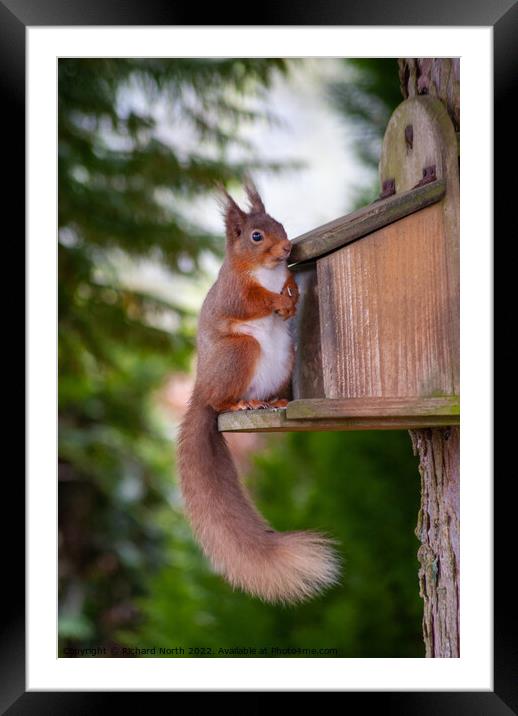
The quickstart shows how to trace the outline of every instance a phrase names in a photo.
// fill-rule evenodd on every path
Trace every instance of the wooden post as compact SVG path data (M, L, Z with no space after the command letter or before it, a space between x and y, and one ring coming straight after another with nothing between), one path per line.
M420 594L424 601L423 632L427 657L460 657L459 614L459 588L460 572L459 549L459 520L460 516L459 487L460 436L458 426L447 429L440 428L409 431L415 455L419 455L422 486L421 503L416 533L421 543L418 553ZM459 59L426 58L422 59L402 58L399 62L401 88L404 97L411 98L423 95L437 98L443 105L442 119L444 150L443 157L448 156L445 168L454 196L449 212L449 245L453 262L450 266L451 286L458 293L458 155L460 120L460 92ZM453 318L457 336L459 312L456 308ZM406 151L414 151L409 146L407 140ZM451 119L451 130L448 126L447 118Z
M459 427L414 430L410 432L415 453L420 455L421 502L416 533L422 544L418 551L420 596L424 599L423 632L427 657L456 657L460 655L459 642L459 526Z

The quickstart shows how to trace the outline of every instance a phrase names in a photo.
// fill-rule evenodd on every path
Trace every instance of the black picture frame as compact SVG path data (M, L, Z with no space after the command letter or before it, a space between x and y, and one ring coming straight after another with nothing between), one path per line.
M305 0L294 6L275 4L255 5L256 22L238 21L229 4L227 11L219 5L204 6L205 25L265 25L492 26L494 31L494 171L498 189L494 194L495 226L504 221L513 203L511 194L517 181L508 182L500 178L509 164L515 167L512 157L515 147L505 139L514 136L514 116L510 109L517 67L518 5L514 0L495 0L485 3L466 3L461 0L416 0L412 2L377 0L336 4L325 0L315 3ZM4 153L9 171L9 215L25 216L25 31L28 26L127 25L191 25L192 10L163 0L130 1L123 3L118 0L0 0L0 79ZM495 486L494 549L495 560L494 623L494 691L420 692L340 692L337 698L350 700L359 696L370 700L363 705L398 714L483 714L487 716L518 713L518 651L511 620L516 611L514 588L509 587L505 567L510 559L506 532L513 523L515 508L501 482ZM2 611L2 630L0 636L0 713L16 714L86 714L116 707L123 693L131 696L133 708L139 708L142 696L156 696L154 692L25 692L25 542L22 527L24 520L24 482L18 464L14 470L8 470L8 495L5 503L17 528L4 551L4 595L7 605ZM23 245L23 241L6 238L8 256Z

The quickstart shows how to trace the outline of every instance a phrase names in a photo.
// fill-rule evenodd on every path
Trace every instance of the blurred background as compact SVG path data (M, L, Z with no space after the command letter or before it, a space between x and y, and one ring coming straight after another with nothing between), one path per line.
M373 200L379 193L377 166L383 133L392 111L402 101L396 59L60 59L59 69L59 649L122 646L144 648L234 647L333 648L340 657L423 657L415 529L419 504L419 472L407 431L228 435L235 458L259 508L277 530L319 528L338 538L345 563L342 584L302 607L271 607L235 591L214 574L194 542L183 513L175 467L175 438L192 386L197 312L222 260L224 244L222 221L213 188L214 180L223 181L238 201L242 199L241 179L251 172L271 214L283 223L291 238Z

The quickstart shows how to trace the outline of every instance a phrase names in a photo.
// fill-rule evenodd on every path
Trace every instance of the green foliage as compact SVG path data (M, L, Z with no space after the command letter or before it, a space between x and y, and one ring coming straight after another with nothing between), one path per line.
M169 269L172 275L199 275L199 261L204 251L221 254L222 240L186 219L179 204L213 189L215 180L225 183L240 180L248 169L259 165L246 146L240 146L243 161L230 160L229 153L239 145L234 132L243 122L274 121L248 107L246 98L262 91L277 72L286 72L284 60L63 59L59 61L59 414L60 628L62 646L109 641L115 628L136 618L132 599L145 589L148 571L163 563L165 531L155 523L155 511L170 499L174 449L153 404L154 393L173 370L189 368L194 344L194 319L179 301L169 301L125 286L118 269L122 257L132 260L150 259ZM164 125L171 129L171 136L163 137Z
M241 122L271 119L249 109L242 102L242 94L268 84L274 70L286 70L283 60L257 60L67 59L59 61L59 220L63 246L70 252L81 251L83 259L91 258L94 248L120 248L135 257L154 255L173 270L180 270L179 259L186 254L196 262L202 248L217 249L217 238L185 222L175 205L178 197L192 197L213 189L215 180L226 182L242 178L251 162L229 161L228 149L236 144L235 131ZM154 109L165 101L170 105L168 117L174 130L172 140L166 143L158 130ZM144 107L133 107L128 100L129 90L142 95ZM85 258L85 243L90 249Z
M210 656L221 656L220 649L230 650L240 646L257 648L257 656L272 656L271 647L308 649L337 648L337 654L313 654L326 657L422 657L422 640L420 632L421 607L417 582L416 538L413 533L419 499L419 482L416 460L412 457L409 435L404 432L361 432L357 433L298 433L271 440L269 449L256 456L256 466L247 480L261 509L277 529L318 528L338 538L344 563L342 585L299 607L271 607L232 590L219 576L213 574L192 541L178 510L162 515L168 530L169 565L150 580L150 595L139 600L142 621L137 631L118 635L129 648L154 649L159 657L161 648L183 647L188 657L190 647L211 648Z

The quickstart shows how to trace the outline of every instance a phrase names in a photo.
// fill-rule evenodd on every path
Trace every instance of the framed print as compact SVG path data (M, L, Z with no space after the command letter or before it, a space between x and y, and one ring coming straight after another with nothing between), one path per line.
M207 10L208 25L189 25L190 13L157 3L122 10L117 4L17 3L0 3L0 51L4 57L4 137L8 137L11 202L27 218L27 392L26 571L21 528L9 545L5 572L10 604L3 631L1 704L6 713L82 713L116 697L104 692L333 691L378 702L391 713L510 713L518 710L515 651L509 623L513 608L501 565L492 573L493 554L505 554L508 501L492 486L491 303L492 127L497 139L511 135L509 101L516 64L517 7L511 1L487 8L414 4L410 8L369 3L362 9L323 7L265 13L268 25L236 25ZM262 334L267 343L283 321L297 346L288 392L229 394L210 405L216 431L207 434L203 409L179 443L193 445L176 459L174 449L187 401L209 369L210 394L243 359L240 351L205 370L201 351L213 329L228 321L228 308L212 302L204 335L198 334L198 380L191 380L198 313L211 282L193 278L200 267L215 278L224 255L248 256L266 241L279 248L288 235L293 282L274 289L293 309ZM201 506L186 480L209 449L210 474L216 475L225 432L238 468L250 470L250 496L233 482L224 500L211 485L211 499ZM340 521L336 505L350 501L362 509L339 538L346 542L346 591L333 593L338 568L327 536ZM374 82L360 61L392 60L393 101L382 77L383 105L350 90ZM254 567L255 549L280 534L293 534L285 561L267 582L268 559ZM362 456L378 451L378 461L401 480L374 480ZM355 156L353 125L371 131L365 166ZM457 230L460 204L460 295L455 260L442 247ZM281 80L296 59L309 63L291 94ZM357 122L341 125L324 107L324 79L333 103ZM458 490L459 371L457 333L460 337L460 383L463 395L460 496ZM407 432L408 461L390 446L396 430L412 431L414 452ZM494 214L503 216L510 203L509 185L494 193ZM421 511L414 507L420 479L404 494L405 469L415 476L421 463ZM321 171L311 180L301 172L310 145ZM377 534L377 561L359 545L370 529ZM337 464L364 477L325 481ZM23 509L22 482L17 474L9 501ZM415 537L397 521L420 511ZM416 575L413 591L395 566L382 569L386 560ZM427 492L437 475L447 476L447 490ZM246 517L256 531L231 542ZM175 92L175 133L171 132L167 100ZM343 609L345 593L371 606ZM271 430L297 436L281 451L283 436L264 437ZM337 148L344 133L351 132L345 161ZM290 606L322 589L323 601ZM418 344L424 358L400 368ZM293 165L284 184L276 175L282 162ZM255 171L246 146L262 147ZM282 122L293 121L293 139L283 139ZM433 72L447 60L450 83ZM205 197L223 184L220 206ZM264 514L267 524L248 505L252 495ZM302 538L303 531L313 522L320 536ZM390 372L371 359L379 349ZM379 449L364 436L378 430ZM451 553L451 580L446 565L442 549ZM371 190L379 164L379 196ZM214 242L226 231L225 253ZM167 480L178 459L180 478ZM216 504L214 536L207 525ZM218 624L226 624L227 638L218 637ZM497 143L494 166L504 163ZM453 524L460 516L460 545ZM343 442L355 430L359 442ZM345 59L355 62L340 76Z

